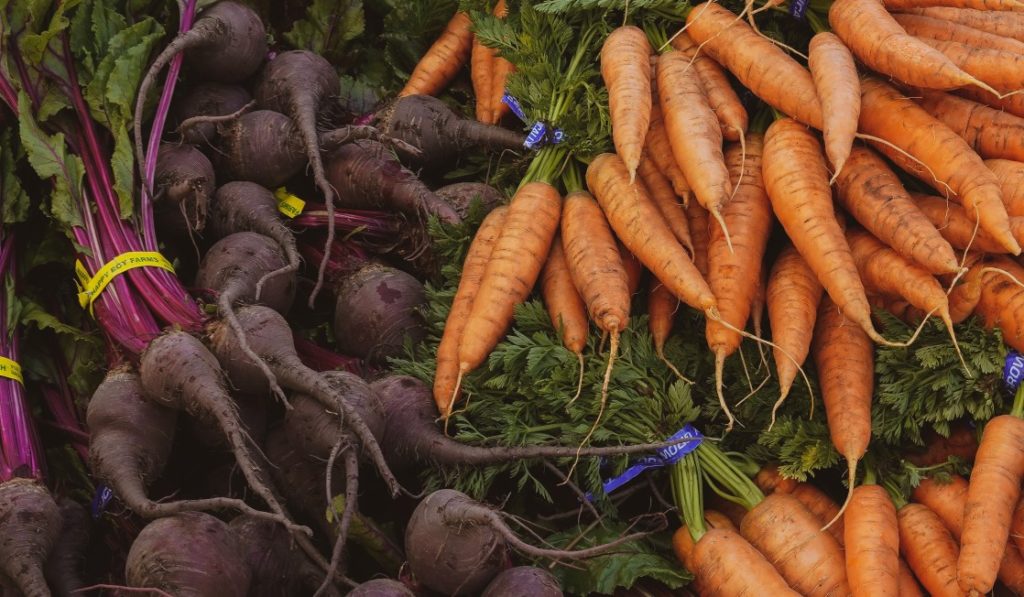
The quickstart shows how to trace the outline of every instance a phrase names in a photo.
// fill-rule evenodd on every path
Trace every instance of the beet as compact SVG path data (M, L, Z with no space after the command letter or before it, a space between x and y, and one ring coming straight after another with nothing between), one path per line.
M479 202L480 206L484 213L488 213L493 209L505 202L505 197L500 191L491 186L484 183L470 182L460 182L441 187L434 191L436 195L453 207L463 219L468 216L470 207L474 202Z
M507 569L496 576L482 593L480 597L560 597L564 595L556 578L546 570L530 566L520 566Z
M280 526L267 521L243 515L235 518L228 525L241 546L243 555L252 574L251 588L247 597L275 597L285 595L311 595L320 585L325 574L299 550L293 547L290 535ZM328 597L340 594L331 584L323 594Z
M342 352L380 363L391 357L399 356L403 350L403 340L408 338L415 343L420 342L426 335L424 322L418 309L425 306L426 300L423 286L416 278L400 270L377 264L368 264L342 281L338 286L334 320L334 329L336 341Z
M60 532L60 540L55 543L45 564L45 577L54 597L72 597L88 584L82 579L82 565L86 557L86 551L89 546L92 523L89 512L80 504L66 497L60 499L58 503L63 523Z
M388 579L375 579L361 584L348 593L348 597L415 597L415 593L399 581Z
M176 234L202 231L205 227L210 199L216 187L213 166L204 154L191 145L162 144L158 154L155 177L156 190L160 199L154 206L161 230Z
M230 528L218 519L200 512L186 512L152 522L142 530L131 546L126 560L126 578L129 586L160 589L177 597L237 597L246 597L253 577L246 558L246 551Z
M218 125L218 149L215 159L218 171L222 173L225 180L241 180L254 182L266 187L276 188L303 171L308 160L292 120L286 115L271 110L256 110Z
M60 533L62 524L60 509L47 489L34 479L13 478L0 484L0 576L6 576L25 597L49 597L51 593L44 578L43 566Z
M172 107L173 116L184 143L195 145L213 145L217 136L217 122L221 122L220 118L237 113L253 101L249 93L242 86L212 82L196 85L177 98Z
M337 440L338 432L337 418L328 416L322 403L305 394L296 393L291 398L292 409L285 413L283 428L292 444L305 454L328 454ZM322 377L365 423L373 437L383 437L385 426L385 413L382 401L376 392L364 380L348 372L334 371L321 374Z

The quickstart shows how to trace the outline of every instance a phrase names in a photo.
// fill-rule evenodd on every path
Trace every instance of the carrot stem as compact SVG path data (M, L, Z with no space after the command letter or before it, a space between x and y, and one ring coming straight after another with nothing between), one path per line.
M705 441L694 452L699 458L702 469L707 477L722 484L726 493L720 494L725 498L740 504L748 510L752 509L764 499L764 494L751 479L738 470L735 464L713 443Z
M1024 383L1023 383L1017 387L1015 394L1014 401L1009 414L1012 416L1019 418L1024 418Z

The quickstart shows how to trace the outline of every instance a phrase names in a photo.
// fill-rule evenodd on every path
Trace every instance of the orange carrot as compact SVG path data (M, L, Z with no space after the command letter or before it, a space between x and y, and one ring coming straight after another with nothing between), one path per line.
M700 81L693 70L689 68L689 59L679 51L669 51L659 57L657 71L659 95L666 133L669 139L674 157L700 204L725 228L728 240L728 231L722 219L721 208L732 196L733 189L722 151L723 136L721 128L705 97Z
M572 280L560 235L556 233L542 275L542 295L553 326L561 332L563 345L582 360L582 353L585 347L589 325L584 302Z
M838 174L837 182L839 201L856 220L878 238L897 252L935 274L956 272L959 268L953 249L916 205L904 188L896 175L877 154L868 148L854 147L843 171Z
M1013 216L1024 217L1024 163L1005 159L992 159L984 161L986 165L995 175L1001 188L1003 201L1008 215Z
M774 358L778 375L780 390L779 404L787 396L798 373L797 366L803 364L810 350L817 311L823 292L821 284L802 256L790 244L780 252L769 275L766 291L766 301L773 340L778 347L774 349Z
M654 96L652 105L651 124L645 139L646 147L646 153L657 166L659 171L670 180L675 194L682 199L685 206L690 204L689 199L692 193L691 187L677 164L665 129L658 98Z
M739 348L741 337L734 329L745 329L752 308L772 221L771 207L767 197L761 175L762 137L758 134L751 134L747 140L745 156L739 144L733 144L724 152L732 186L736 189L734 196L724 207L721 214L723 225L712 227L708 246L708 282L716 297L722 320L728 323L729 327L715 321L708 321L706 327L707 343L715 357L716 387L723 410L728 410L722 388L722 381L725 359ZM730 247L723 228L730 229L737 239Z
M1011 531L1010 535L1013 541L1012 547L1015 547L1018 554L1024 551L1024 499L1021 499L1018 503L1013 515L1011 526Z
M845 513L845 542L847 574L853 596L877 597L886 596L897 597L899 593L899 530L896 510L887 491L878 484L857 486L853 491Z
M993 11L1011 11L1024 9L1024 3L1015 0L893 0L884 0L885 7L891 11L943 6L954 6L961 9L969 9Z
M927 440L927 447L923 452L906 454L905 459L919 467L928 467L944 463L951 457L955 456L968 463L973 463L978 447L976 433L967 424L957 423L951 427L949 437L943 437L934 431L930 431ZM977 269L971 271L981 271Z
M1019 117L1024 117L1024 95L1020 94L1010 95L1001 97L984 90L970 87L960 89L955 92L956 95L1002 110Z
M845 538L845 514L841 514L841 508L834 500L811 483L797 483L790 493L814 515L821 525L832 523L827 530L836 540L840 547L844 546Z
M504 94L508 77L515 69L514 65L504 57L496 54L494 58L492 81L492 89L490 93L490 103L492 110L492 117L491 124L497 124L505 114L509 112L509 106L502 101ZM505 0L498 0L493 11L496 17L505 18L508 12Z
M492 100L493 75L495 55L494 50L484 45L474 35L471 53L471 78L475 99L475 114L478 121L485 123L492 123L494 108L491 104Z
M598 156L589 165L586 175L587 185L596 197L616 234L626 247L663 283L679 298L688 305L717 317L717 305L714 295L670 230L659 217L660 215L641 180L630 186L628 171L618 155L605 153Z
M953 41L979 47L984 47L1020 53L1024 52L1024 42L979 30L968 26L927 16L908 14L896 14L892 17L912 36L948 41Z
M797 480L784 477L779 470L777 465L771 464L765 464L759 471L754 480L755 484L767 495L777 491L781 493L792 493L799 483Z
M630 296L634 296L638 292L644 269L642 264L625 246L621 241L616 241L617 246L620 256L627 278L627 286Z
M921 587L913 573L910 569L904 558L899 558L899 593L900 597L924 597Z
M879 0L836 0L829 10L829 23L838 37L846 44L857 58L872 69L910 85L931 89L952 89L981 83L973 76L963 71L941 52L931 47L922 40L909 35L893 18Z
M688 528L684 523L673 535L673 549L678 560L692 572L695 567L692 559L695 543ZM738 533L738 529L726 515L713 510L704 510L704 518L708 528L724 529ZM699 583L699 578L694 580Z
M956 249L967 249L968 244L972 250L990 253L1007 253L1006 249L971 221L963 207L947 201L940 197L915 193L910 193L918 207L933 224L944 238ZM1014 237L1024 241L1024 217L1009 218L1010 230Z
M837 36L829 32L816 33L810 42L808 63L822 107L824 118L825 151L836 173L841 172L850 153L857 130L857 125L860 109L860 85L855 63L849 50Z
M904 12L949 21L996 35L1024 41L1024 14L991 11L968 8L940 7L929 7L916 9L900 10Z
M917 38L929 46L941 52L954 64L962 70L995 89L1002 92L1014 91L1024 86L1024 75L1020 74L1024 66L1024 57L1013 52L985 47L977 47L954 41L942 41L929 38Z
M674 368L664 355L664 348L673 327L675 314L679 307L679 300L660 281L652 277L648 295L648 305L649 327L657 356L662 360Z
M926 92L918 101L922 107L961 137L983 158L1004 158L1010 160L1024 160L1024 119L970 100L939 92ZM1010 215L1024 215L1024 213L1010 213Z
M823 156L818 142L805 127L790 119L780 119L773 123L766 132L763 162L765 184L775 213L793 244L804 258L822 285L850 321L858 325L874 340L881 343L888 343L875 330L871 321L867 297L848 246L835 215Z
M708 245L710 241L710 221L707 211L697 202L695 201L686 206L686 213L693 246L693 262L702 276L706 279L708 271Z
M822 108L810 73L771 41L757 33L734 13L714 2L706 2L693 6L687 18L688 33L696 43L716 61L735 75L745 87L774 108L820 130L823 124Z
M984 268L983 263L970 267L968 271L950 293L948 299L951 319L954 324L961 323L972 315L981 297Z
M650 193L652 199L657 206L665 222L672 231L676 238L693 258L694 249L684 205L678 201L669 181L661 172L654 161L645 152L641 159L638 171L641 179Z
M514 308L528 297L547 259L551 243L558 228L562 201L556 188L544 182L530 182L520 187L511 201L501 234L496 242L482 279L480 288L475 298L459 347L460 376L478 367L497 343L512 320Z
M693 61L693 67L699 79L710 106L717 116L725 139L731 141L739 141L744 135L748 126L748 116L747 112L720 65L705 55L699 53L696 44L684 30L671 40L671 45Z
M634 26L623 26L614 30L606 39L602 47L600 58L602 77L608 90L609 108L614 146L627 168L632 183L639 164L645 136L650 126L651 100L651 72L650 57L653 51L643 30Z
M479 290L482 278L496 241L500 234L506 218L508 209L502 206L491 211L483 220L467 252L456 293L446 321L443 334L437 350L437 363L433 391L435 401L442 416L447 417L451 412L459 368L459 345L474 300Z
M887 141L925 165L927 169L884 144L875 145L905 170L927 183L944 189L949 188L966 208L968 216L979 221L981 227L1013 254L1020 254L1020 246L1011 234L997 179L963 140L899 91L873 78L867 78L862 83L864 108L861 113L860 128L862 132Z
M695 545L690 559L694 576L698 579L702 595L721 597L730 597L738 595L776 595L788 597L801 595L791 588L768 559L737 532L732 530L713 528L707 531Z
M464 12L458 11L451 19L442 33L419 61L405 86L399 93L399 97L416 94L435 95L445 87L469 58L473 46L472 24L468 15Z
M927 507L919 504L907 504L898 511L899 542L900 550L908 565L927 591L934 597L959 597L963 595L957 585L956 574L956 561L959 554L957 543L937 515Z
M982 276L982 290L981 297L974 312L981 317L984 325L990 329L997 327L1002 330L1004 342L1019 351L1024 351L1024 288L1004 275L994 271L986 271ZM1011 260L1003 258L993 260L990 265L1008 272L1019 281L1024 281L1024 269Z

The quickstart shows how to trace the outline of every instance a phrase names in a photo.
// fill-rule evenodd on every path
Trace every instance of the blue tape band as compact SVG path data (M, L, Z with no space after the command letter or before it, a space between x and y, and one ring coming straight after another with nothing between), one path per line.
M110 501L113 499L114 495L113 490L104 484L99 484L97 488L91 503L91 512L94 519L98 519L102 515Z
M637 460L618 476L606 481L601 485L606 496L649 469L660 468L673 464L698 448L704 436L692 425L688 424L671 436L667 441L690 439L691 441L677 443L666 447L659 450L657 455L646 456ZM585 496L588 501L593 501L593 494L589 491Z
M1024 357L1016 351L1011 349L1006 357L1003 373L1003 379L1007 386L1012 390L1016 390L1024 377Z
M546 123L538 121L532 125L530 130L523 145L527 149L534 149L549 144L556 144L564 141L564 133L558 129L551 130ZM502 102L509 106L510 110L521 120L525 123L528 123L525 113L519 101L513 96L506 91L502 97Z
M806 12L809 6L809 0L791 0L789 10L789 14L795 18L803 20Z

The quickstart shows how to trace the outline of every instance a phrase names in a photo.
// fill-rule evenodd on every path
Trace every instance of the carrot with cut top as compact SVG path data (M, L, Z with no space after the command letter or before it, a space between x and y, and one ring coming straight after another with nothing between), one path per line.
M859 79L853 57L849 50L837 36L829 32L819 32L810 40L808 66L813 78L816 90L821 101L824 118L823 127L826 153L836 174L841 172L850 154L857 131L861 97Z
M727 410L722 381L725 359L739 349L741 337L734 329L745 329L752 308L773 218L761 175L762 137L758 134L751 134L746 142L746 155L739 144L732 144L725 152L725 160L735 194L721 211L722 225L711 228L708 249L708 282L716 297L721 318L728 326L710 319L706 326L706 340L715 357L716 388L722 408ZM724 231L727 227L737 237L731 247Z
M605 40L600 53L601 74L607 88L613 141L617 153L622 157L630 176L630 182L634 180L644 146L644 138L650 126L651 110L651 70L650 57L653 51L643 30L634 26L623 26L614 30Z
M699 202L724 229L729 241L729 232L722 218L721 209L733 194L733 189L725 162L722 147L723 139L721 128L705 97L699 78L690 67L688 58L679 51L670 51L659 56L657 70L659 95L666 132L676 161Z
M820 130L823 126L822 107L810 73L771 41L756 32L734 13L714 2L704 2L693 7L687 18L687 30L694 41L717 62L734 74L747 89L776 109L808 125Z
M462 335L459 348L459 368L460 376L478 367L497 343L512 320L514 308L528 297L547 259L551 243L558 228L562 201L556 188L544 182L535 181L525 184L518 189L509 205L502 231L494 246Z
M919 37L945 41L952 41L979 47L985 47L1020 53L1024 53L1024 42L1014 39L990 33L964 25L923 15L907 14L894 14L893 18L911 35Z
M845 523L845 545L847 574L853 596L878 597L888 596L898 597L900 585L899 529L896 509L887 490L866 478L864 483L854 489L844 515Z
M641 159L638 171L641 179L646 186L652 199L657 206L665 222L671 230L676 238L689 253L692 259L695 252L684 205L679 203L668 179L662 174L657 165L645 152Z
M873 327L867 297L848 246L835 214L823 156L818 142L805 127L791 119L779 119L770 126L765 136L763 167L766 188L775 214L793 243L823 286L848 319L859 326L876 342L889 344Z
M1006 159L991 159L985 161L985 165L995 174L1002 192L1003 203L1008 214L1012 217L1024 217L1024 162Z
M465 12L459 11L451 19L442 33L419 61L405 86L399 93L399 97L418 94L435 95L447 85L470 57L473 45L472 24L470 18Z
M475 115L478 122L489 123L493 122L492 88L493 82L495 54L494 50L484 45L474 35L472 45L470 64L471 79L475 100Z
M863 109L860 116L860 130L864 133L883 139L917 160L913 161L886 145L876 143L876 147L905 170L928 184L944 189L948 187L966 209L969 216L1011 253L1019 255L1021 248L1011 232L997 179L965 141L899 91L877 79L867 78L862 82L863 98Z
M1024 160L1024 119L974 101L939 92L925 92L918 102L927 112L939 120L967 142L982 158L986 158L986 164L992 169L987 159L998 158L1020 161ZM1007 189L1003 186L1004 204L1008 202L1005 196ZM1024 215L1024 213L1012 213L1008 210L1009 215Z
M563 345L579 357L582 377L583 358L582 354L585 347L589 326L584 302L572 279L560 235L556 233L541 278L541 284L543 300L554 327L561 331Z
M491 211L483 220L467 252L459 282L444 328L443 334L437 350L437 362L433 389L434 399L442 416L447 417L451 412L459 371L459 346L472 305L480 286L483 275L497 239L500 234L507 215L507 207L501 206Z
M749 118L747 112L720 65L707 56L698 52L698 47L684 30L671 40L671 45L692 60L692 66L700 81L709 105L718 119L725 139L731 141L739 141L745 135L749 122Z
M968 8L942 7L927 7L929 8L908 9L899 11L905 13L925 16L948 21L1000 36L1024 41L1024 14L991 11Z
M894 20L880 0L836 0L830 7L828 15L829 23L838 37L846 44L857 58L872 69L910 85L931 89L952 89L972 85L986 87L977 78L963 71L946 56L920 39L910 35Z
M956 272L959 268L953 249L921 211L904 188L897 176L877 154L870 149L858 146L853 148L846 166L836 178L839 202L858 222L895 251L935 274Z
M945 41L928 38L916 38L929 46L941 52L957 67L1000 92L1014 91L1024 86L1024 76L1020 73L1024 67L1024 56L1008 51L986 47L978 47L954 41Z
M823 287L806 261L792 245L788 245L779 253L769 275L766 290L766 301L773 342L778 346L774 350L774 357L780 388L780 396L776 404L780 405L790 391L798 371L798 365L802 366L810 350L818 307L823 294Z
M660 107L660 101L654 93L652 105L651 122L645 141L646 154L656 164L659 171L668 178L676 195L683 199L684 206L689 206L692 189L675 160L666 131Z

